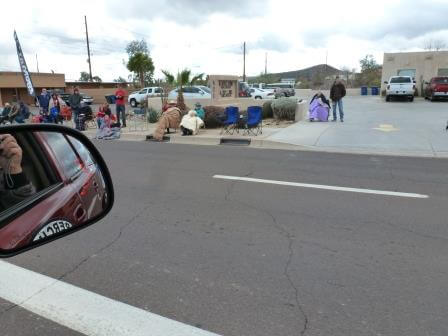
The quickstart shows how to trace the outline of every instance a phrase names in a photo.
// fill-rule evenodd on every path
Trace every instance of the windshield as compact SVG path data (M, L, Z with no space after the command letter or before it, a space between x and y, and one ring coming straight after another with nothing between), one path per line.
M210 88L209 88L205 86L200 86L201 89L208 93L212 93L211 92Z
M390 82L390 83L395 84L411 83L412 81L410 77L393 77Z
M448 84L448 77L444 77L442 78L438 78L434 79L434 83L439 84Z

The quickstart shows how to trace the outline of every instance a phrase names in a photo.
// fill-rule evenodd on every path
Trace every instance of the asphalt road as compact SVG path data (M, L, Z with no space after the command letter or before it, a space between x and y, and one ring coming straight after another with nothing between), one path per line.
M117 141L97 144L111 168L117 197L115 207L106 219L76 234L9 260L15 264L148 311L220 334L232 336L272 335L357 335L447 335L448 284L448 229L447 220L448 160L434 159L350 155L227 147L199 146ZM36 330L45 330L45 335L77 335L63 327L0 300L0 310L5 307L11 308L0 314L0 324L8 335L30 335ZM415 199L212 179L215 174L339 186L427 194L429 199Z

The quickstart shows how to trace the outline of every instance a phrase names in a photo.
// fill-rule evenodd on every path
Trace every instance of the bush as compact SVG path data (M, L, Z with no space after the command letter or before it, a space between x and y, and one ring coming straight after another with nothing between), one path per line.
M149 109L148 107L148 112L147 116L149 124L150 123L157 123L160 117L160 113L153 108L151 106Z
M224 107L214 106L206 106L205 108L204 106L205 116L204 121L206 129L207 128L217 128L222 126L223 122L224 119L225 121L225 109Z
M273 118L272 101L268 101L263 104L262 109L263 119L269 118Z
M285 120L290 120L294 121L295 119L295 113L297 105L297 99L295 98L279 98L272 102L272 106L273 114L276 119Z

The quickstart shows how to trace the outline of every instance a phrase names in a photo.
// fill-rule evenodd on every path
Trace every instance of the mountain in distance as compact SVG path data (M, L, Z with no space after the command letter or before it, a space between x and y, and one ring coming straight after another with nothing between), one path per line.
M323 64L319 64L311 67L300 70L284 72L276 73L268 73L268 76L275 78L275 81L279 81L282 79L293 78L297 80L295 81L306 80L311 81L318 76L324 75L325 77L329 76L342 75L343 73L342 71L332 66ZM249 77L249 80L255 80L260 76Z

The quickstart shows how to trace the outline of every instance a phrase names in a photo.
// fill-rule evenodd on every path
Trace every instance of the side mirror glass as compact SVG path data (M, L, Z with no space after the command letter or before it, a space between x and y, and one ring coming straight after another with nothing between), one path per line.
M113 185L107 166L95 146L81 133L73 129L55 125L30 124L26 125L0 127L0 257L8 257L70 234L91 225L105 216L112 208L114 197Z

